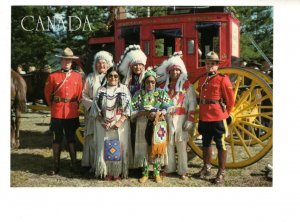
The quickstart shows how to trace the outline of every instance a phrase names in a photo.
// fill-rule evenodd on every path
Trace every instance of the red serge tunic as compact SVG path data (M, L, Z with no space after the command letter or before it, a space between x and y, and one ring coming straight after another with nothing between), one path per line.
M68 119L75 118L79 116L78 107L78 103L81 98L82 92L82 79L80 74L76 72L71 70L70 75L58 90L54 96L63 99L72 99L72 101L65 102L63 101L56 102L51 100L51 94L56 91L56 90L66 77L67 73L61 71L57 71L50 74L45 85L44 92L46 100L49 106L51 106L51 117L55 118L64 119Z
M228 75L222 75L217 73L216 75L209 75L205 74L199 78L199 83L198 88L200 100L199 120L207 122L218 121L226 119L229 115L234 105L234 95L233 88ZM226 109L223 111L222 107L219 102L215 104L201 104L202 99L209 100L215 100L219 101L223 98L223 101L226 105Z

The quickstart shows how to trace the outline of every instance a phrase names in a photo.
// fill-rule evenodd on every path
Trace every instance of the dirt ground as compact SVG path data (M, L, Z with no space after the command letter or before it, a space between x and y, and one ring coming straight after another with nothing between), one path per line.
M46 111L39 111L37 112L29 112L22 114L20 138L21 147L11 151L11 187L212 187L217 185L212 185L209 180L200 180L192 176L202 167L202 160L191 152L189 155L189 179L185 181L179 179L177 175L171 175L167 177L163 177L163 183L159 184L150 179L148 182L142 185L137 181L138 175L130 170L129 179L118 181L103 181L95 178L86 171L80 167L80 161L82 154L80 147L77 143L78 151L77 157L78 159L78 171L75 173L70 171L70 161L68 152L64 150L61 156L61 170L59 175L52 176L48 174L52 168L51 132L49 130L50 114ZM272 150L264 158L252 165L244 168L236 169L227 169L226 174L226 183L220 186L231 187L272 187L272 180L268 179L266 175L265 168L268 164L272 164ZM216 174L216 170L214 167L212 177Z

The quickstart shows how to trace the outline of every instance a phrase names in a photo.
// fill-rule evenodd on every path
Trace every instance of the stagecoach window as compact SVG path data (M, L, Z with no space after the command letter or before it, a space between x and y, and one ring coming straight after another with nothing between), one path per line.
M198 29L213 28L217 29L221 26L221 22L200 22L202 23L197 23L196 25L196 29L200 30Z
M221 22L200 22L196 24L196 28L198 31L198 47L201 51L202 53L201 58L198 58L199 63L198 66L204 66L204 60L205 56L208 52L213 50L219 54L219 49L220 47L219 40L220 42L219 33Z
M188 45L187 43L188 49L187 53L189 54L193 54L194 52L195 45L195 41L193 40L188 40Z
M121 27L121 37L124 38L125 46L126 47L132 44L140 44L140 27L138 26L129 26L125 27Z
M125 38L129 36L139 35L140 29L140 27L138 26L123 26L125 27L121 27L121 37Z
M155 40L155 56L168 56L172 55L175 51L177 51L181 50L181 42L182 34L181 29L161 29L157 30L153 30L152 33L154 34Z
M155 36L156 38L173 37L178 37L182 38L182 34L181 29L161 29L157 30L153 30L152 32Z

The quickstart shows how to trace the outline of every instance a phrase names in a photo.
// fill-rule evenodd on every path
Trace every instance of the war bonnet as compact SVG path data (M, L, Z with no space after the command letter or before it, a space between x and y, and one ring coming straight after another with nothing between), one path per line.
M182 54L181 50L180 52L176 52L168 59L163 62L156 70L157 75L159 76L160 80L165 81L166 81L164 89L167 91L169 90L168 87L168 86L170 82L170 76L169 72L173 69L177 68L178 69L182 72L181 73L177 81L175 90L176 92L180 92L182 91L182 87L184 83L187 79L188 75L187 76L187 71L184 63L182 59L181 58Z
M125 49L124 53L120 58L120 60L117 66L120 73L122 75L125 77L125 84L128 84L129 80L130 78L131 80L131 67L135 64L143 64L145 67L147 59L147 58L143 51L141 49L139 45L130 45ZM140 76L140 83L142 80L143 76Z

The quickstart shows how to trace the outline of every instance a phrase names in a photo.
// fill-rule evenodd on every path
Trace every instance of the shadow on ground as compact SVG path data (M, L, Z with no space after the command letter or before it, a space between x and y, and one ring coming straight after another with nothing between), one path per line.
M41 155L37 154L28 154L26 153L18 154L14 153L16 154L11 154L11 171L19 171L40 175L45 175L45 174L50 176L50 173L53 168L53 161L52 157L45 157ZM59 176L69 178L83 178L86 172L85 173L81 167L80 169L79 163L78 161L76 169L76 171L71 171L70 164L70 160L65 158L61 158L60 163L61 167L60 168Z

